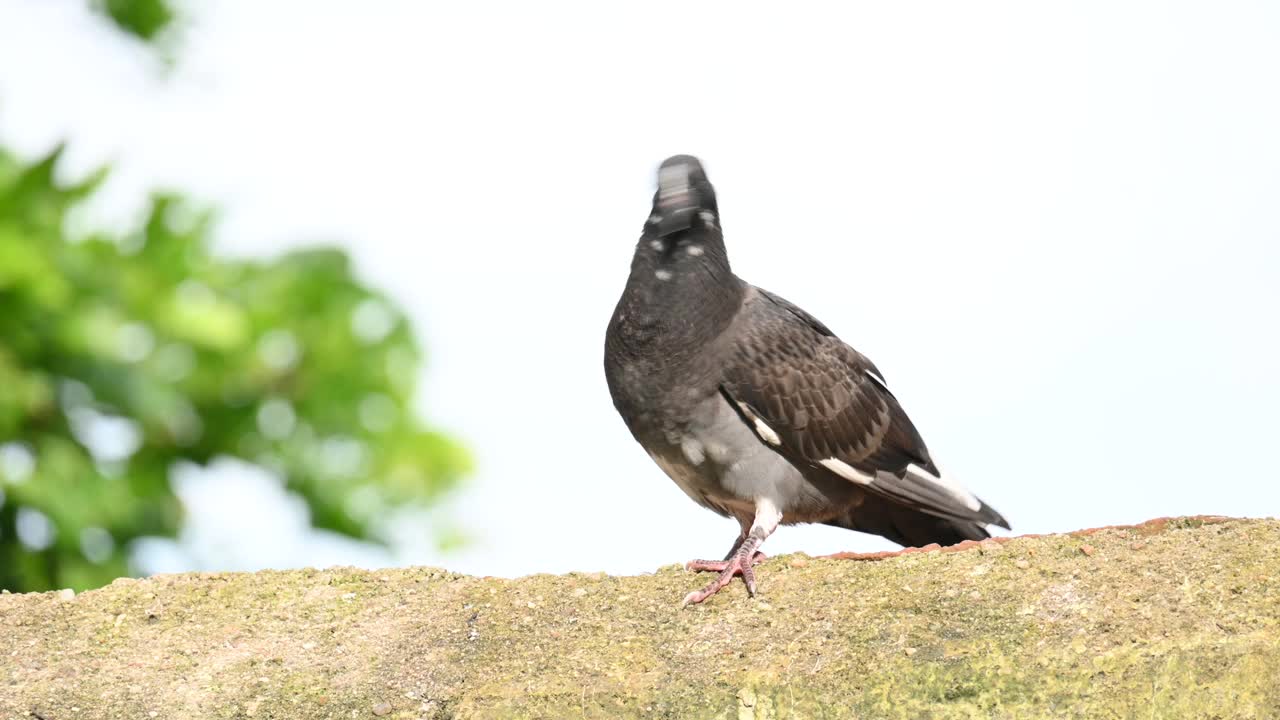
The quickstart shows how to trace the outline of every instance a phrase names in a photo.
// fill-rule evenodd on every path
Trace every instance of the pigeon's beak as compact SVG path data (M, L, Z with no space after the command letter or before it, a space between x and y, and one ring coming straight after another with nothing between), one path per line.
M682 207L677 209L662 212L656 228L657 237L661 238L692 228L697 209L696 207Z
M660 218L657 227L657 237L663 237L691 228L699 207L699 197L690 182L688 167L682 163L660 169L657 198L655 204L655 212Z

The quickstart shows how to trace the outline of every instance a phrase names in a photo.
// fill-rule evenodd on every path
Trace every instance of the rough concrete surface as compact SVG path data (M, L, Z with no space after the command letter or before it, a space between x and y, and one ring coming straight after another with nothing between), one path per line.
M470 577L430 568L376 571L345 569L163 576L117 582L92 592L0 595L0 719L189 718L731 718L1280 718L1280 521L1180 518L1072 534L988 541L958 552L920 552L866 562L795 555L771 558L757 570L762 593L750 599L739 581L702 606L679 610L680 597L706 580L673 565L636 578L578 574L507 579Z

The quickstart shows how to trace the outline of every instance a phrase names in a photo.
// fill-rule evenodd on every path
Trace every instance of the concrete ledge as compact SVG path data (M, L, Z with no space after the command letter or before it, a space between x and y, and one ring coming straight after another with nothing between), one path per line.
M0 596L0 719L187 718L841 718L1280 718L1280 521L1183 518L1089 532L982 543L961 552L924 552L866 562L795 555L772 558L760 567L761 596L750 600L739 582L701 607L678 610L679 598L705 580L674 565L638 578L577 574L506 579L468 577L430 568L388 571L340 569L242 574L191 574L122 581L72 598L60 593Z

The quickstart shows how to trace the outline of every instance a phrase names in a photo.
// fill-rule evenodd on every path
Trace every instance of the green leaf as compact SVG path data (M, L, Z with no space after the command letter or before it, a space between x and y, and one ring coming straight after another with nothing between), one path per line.
M121 29L145 41L152 41L174 20L175 16L167 0L94 0L94 4L103 12Z
M421 351L405 316L388 298L356 279L347 255L333 248L311 248L264 262L217 257L209 251L210 216L174 194L154 196L143 227L133 234L90 233L88 240L67 237L65 217L99 185L101 174L75 185L58 182L59 150L26 165L0 151L0 491L0 587L17 590L93 587L124 573L130 543L145 536L176 536L182 521L181 507L168 481L174 466L232 456L272 469L309 505L315 526L378 542L380 522L392 505L429 506L458 485L471 466L467 452L449 436L430 428L410 410ZM55 533L48 547L27 547L18 534L19 507L48 521ZM465 535L455 528L441 527L440 541L453 545Z

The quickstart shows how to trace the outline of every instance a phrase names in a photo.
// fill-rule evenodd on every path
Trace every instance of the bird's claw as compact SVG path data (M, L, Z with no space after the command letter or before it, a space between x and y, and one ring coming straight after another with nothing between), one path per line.
M684 597L681 603L681 608L704 601L729 584L735 576L741 575L751 597L757 594L753 566L766 559L763 553L756 552L751 555L751 561L745 561L741 553L736 553L727 560L721 561L693 560L686 564L688 570L718 572L718 576L700 590L691 592Z

